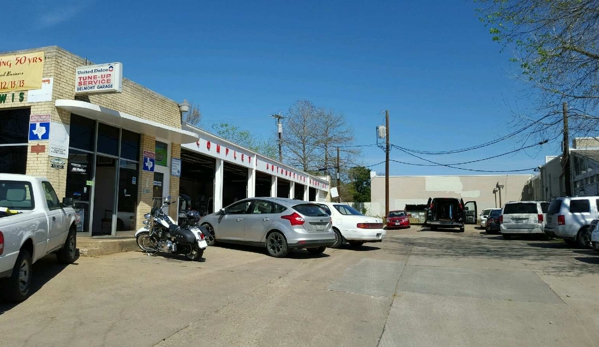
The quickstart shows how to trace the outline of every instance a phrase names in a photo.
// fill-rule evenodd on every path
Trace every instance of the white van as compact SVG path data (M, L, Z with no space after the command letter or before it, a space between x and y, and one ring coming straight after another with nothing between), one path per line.
M517 202L509 202L504 205L500 219L500 231L504 238L505 239L511 239L512 235L535 234L543 234L546 221L541 202L535 201L521 201Z
M598 212L599 196L589 196L587 197L562 197L554 199L549 206L547 222L545 230L547 235L564 239L565 242L571 245L577 245L584 248L590 248L591 231L589 227L592 221L598 217Z

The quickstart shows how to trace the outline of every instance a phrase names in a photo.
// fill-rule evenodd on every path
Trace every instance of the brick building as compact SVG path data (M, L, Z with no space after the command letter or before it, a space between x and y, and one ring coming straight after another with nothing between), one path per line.
M41 48L7 53L2 55L22 55L43 52L42 89L0 93L7 96L0 98L0 118L4 124L2 146L0 150L1 172L22 173L46 177L52 182L58 196L74 197L80 210L79 230L96 234L113 234L117 230L129 230L141 226L141 216L149 211L154 197L169 196L178 196L179 184L177 177L171 177L169 170L169 158L180 158L180 144L197 140L197 133L181 130L181 114L177 103L127 79L122 79L122 89L121 93L76 94L76 69L91 63L58 47ZM30 115L49 116L51 124L48 139L30 139ZM165 157L155 160L156 165L155 172L140 170L145 150ZM65 147L65 141L68 149L63 156L52 155L50 147ZM176 214L173 207L171 215Z
M0 173L17 173L48 177L59 197L74 197L79 217L78 230L93 235L115 235L117 231L137 229L142 226L143 216L157 199L168 195L178 197L182 179L188 195L201 196L196 202L209 205L205 212L217 210L238 198L257 196L273 196L298 197L312 200L325 199L329 187L326 181L300 172L198 129L181 124L182 110L178 103L122 77L122 64L116 63L95 65L59 47L54 46L0 54ZM23 76L43 83L29 89L11 63L17 65L21 62L33 62L39 70L24 70ZM232 150L231 156L216 152L200 145L200 141L217 143ZM176 216L177 206L171 205L169 215ZM187 147L182 154L182 143ZM267 181L268 189L262 188Z

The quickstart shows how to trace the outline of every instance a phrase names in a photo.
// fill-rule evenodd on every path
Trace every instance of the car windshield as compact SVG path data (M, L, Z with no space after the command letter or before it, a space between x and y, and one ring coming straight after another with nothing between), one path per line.
M537 214L538 212L536 203L509 203L511 204L506 204L504 208L504 215L507 214Z
M389 217L401 217L406 216L405 212L401 211L392 211L390 212L389 213Z
M490 209L485 209L484 211L483 209L482 215L484 216L488 216L489 214L492 210Z
M305 216L314 217L328 216L328 215L324 209L319 205L315 204L299 204L301 205L296 205L292 208L294 209L298 212L299 212Z
M364 215L352 207L348 205L339 205L337 204L333 207L343 215Z
M492 210L489 215L491 217L497 217L501 215L501 210Z

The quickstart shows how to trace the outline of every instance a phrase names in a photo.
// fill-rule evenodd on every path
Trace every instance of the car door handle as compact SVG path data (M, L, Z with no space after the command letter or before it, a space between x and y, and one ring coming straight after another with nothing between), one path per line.
M238 222L243 221L243 218L237 218L236 221Z
M271 219L269 217L265 217L264 216L263 221L268 221Z
M53 216L52 219L54 221L56 221L56 217Z

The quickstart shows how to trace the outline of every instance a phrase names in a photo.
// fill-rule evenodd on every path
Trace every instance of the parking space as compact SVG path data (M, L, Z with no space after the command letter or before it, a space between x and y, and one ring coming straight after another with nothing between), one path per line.
M75 266L57 266L53 259L43 259L33 269L48 276L39 279L32 297L17 306L0 303L0 335L8 346L44 345L129 346L179 346L184 345L229 346L291 346L302 345L325 346L494 346L499 345L522 346L595 346L599 336L599 253L571 248L562 242L533 238L506 240L468 225L464 234L450 230L433 231L417 226L402 230L389 230L385 242L368 244L360 248L327 249L324 254L314 256L305 251L292 251L288 257L280 259L269 257L264 249L241 246L218 246L207 249L205 262L190 262L178 257L147 256L137 251L93 258L80 258Z

